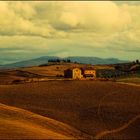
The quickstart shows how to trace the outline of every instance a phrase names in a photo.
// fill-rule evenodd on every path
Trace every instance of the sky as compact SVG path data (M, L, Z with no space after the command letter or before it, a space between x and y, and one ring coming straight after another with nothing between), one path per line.
M116 58L124 60L132 60L140 59L140 1L66 1L24 1L0 1L0 65L36 58L43 56L57 56L61 57L74 56L88 56L104 58Z

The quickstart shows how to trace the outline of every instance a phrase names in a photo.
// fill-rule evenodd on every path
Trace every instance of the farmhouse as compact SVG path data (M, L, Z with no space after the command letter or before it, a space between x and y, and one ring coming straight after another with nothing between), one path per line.
M96 70L92 68L70 68L72 69L68 69L64 71L64 77L66 78L81 79L81 78L92 79L96 78Z
M82 68L82 74L84 78L88 78L91 79L96 78L96 70L92 68Z
M91 79L106 78L115 78L125 76L127 76L134 73L137 74L135 73L139 74L140 72L140 65L136 64L138 65L134 65L126 71L125 69L125 71L116 69L95 69L92 67L77 68L73 68L65 70L64 72L64 76L65 78L80 79Z
M82 78L82 72L80 68L70 68L72 69L68 69L64 71L64 77L67 78L80 79Z

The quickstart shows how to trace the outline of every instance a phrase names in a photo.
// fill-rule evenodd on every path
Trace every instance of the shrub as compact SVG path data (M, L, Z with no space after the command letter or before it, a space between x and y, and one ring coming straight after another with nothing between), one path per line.
M12 82L13 84L17 84L21 83L21 80L19 79L14 80Z
M63 75L59 74L57 74L56 77L65 77Z

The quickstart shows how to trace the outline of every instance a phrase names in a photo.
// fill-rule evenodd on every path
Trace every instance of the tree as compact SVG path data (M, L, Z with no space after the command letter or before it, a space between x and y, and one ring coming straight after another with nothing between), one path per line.
M139 60L137 58L136 63L139 64Z
M56 62L60 62L60 59L56 59Z
M72 61L69 59L67 59L67 62L70 63Z

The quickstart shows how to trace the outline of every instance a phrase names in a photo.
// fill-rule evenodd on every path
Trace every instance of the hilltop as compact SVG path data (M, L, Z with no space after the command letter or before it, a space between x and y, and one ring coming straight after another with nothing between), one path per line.
M78 68L91 68L95 69L98 77L96 78L113 78L112 74L116 76L115 79L122 78L139 77L140 71L140 64L134 63L127 63L111 64L97 65L85 64L69 62L48 62L50 63L45 63L41 65L37 66L25 67L21 68L17 68L5 70L1 70L0 73L0 84L11 84L12 82L19 83L21 80L24 84L24 81L28 82L37 81L43 81L53 79L53 80L64 79L64 72L66 69L70 69L75 67ZM118 77L115 75L118 74Z
M46 81L48 79L59 79L63 77L64 75L64 70L75 67L87 67L102 68L111 69L115 68L113 66L103 65L96 65L96 66L85 64L69 63L63 63L59 64L52 65L40 66L35 66L31 67L19 68L14 69L4 70L0 72L0 84L4 83L6 84L10 83L15 80L26 80L35 78L38 79L44 79L45 77Z

